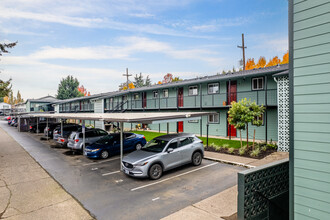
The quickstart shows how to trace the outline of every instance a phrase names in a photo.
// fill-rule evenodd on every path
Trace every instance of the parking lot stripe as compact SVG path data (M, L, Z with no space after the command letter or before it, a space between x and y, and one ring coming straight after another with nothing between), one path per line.
M109 173L105 173L101 175L104 176L115 174L120 172L120 170L112 172Z
M214 165L218 164L218 162L214 162L214 163L206 165L190 171L184 172L186 173L179 174L175 176L164 179L156 182L145 185L131 189L131 191L135 191L139 189L145 188L153 185L159 184L159 183L167 181L184 175L200 170Z
M152 199L152 201L155 201L161 198L159 197Z
M117 158L112 158L107 160L103 160L99 162L95 162L84 164L82 165L84 166L93 165L94 164L98 164L106 162L116 160L121 158L119 157L115 157Z

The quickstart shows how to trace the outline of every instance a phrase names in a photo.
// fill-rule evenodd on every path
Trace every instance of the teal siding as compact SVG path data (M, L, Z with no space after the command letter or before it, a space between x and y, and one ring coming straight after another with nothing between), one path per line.
M330 219L330 113L330 34L330 0L311 0L303 1L294 0L293 29L293 59L294 93L294 185L294 215L295 219Z

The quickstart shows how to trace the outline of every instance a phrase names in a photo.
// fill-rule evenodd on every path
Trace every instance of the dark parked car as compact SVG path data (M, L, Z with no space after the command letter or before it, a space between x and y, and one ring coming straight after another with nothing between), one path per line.
M37 125L37 123L30 125L29 130L30 132L37 133L37 129L38 129L38 133L39 133L44 130L47 125L47 123L45 122L39 122Z
M86 146L84 153L87 157L92 158L100 158L105 159L109 157L111 155L116 155L120 153L120 134L118 133L113 133L115 134L110 134L104 137L97 141L93 144ZM124 152L126 152L133 151L137 149L141 149L146 143L146 141L144 135L137 134L133 133L124 133L124 144L123 148Z
M49 123L47 128L47 125L44 130L44 135L47 136L47 131L48 133L48 137L53 138L53 133L54 129L61 125L61 123L55 122L51 123ZM69 124L63 124L63 126L67 125Z

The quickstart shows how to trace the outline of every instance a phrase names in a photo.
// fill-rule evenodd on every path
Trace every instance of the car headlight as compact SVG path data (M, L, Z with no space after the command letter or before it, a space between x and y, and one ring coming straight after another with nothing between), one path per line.
M135 165L136 166L144 166L148 164L148 162L142 162Z
M99 149L95 149L91 150L91 152L95 152L101 150Z

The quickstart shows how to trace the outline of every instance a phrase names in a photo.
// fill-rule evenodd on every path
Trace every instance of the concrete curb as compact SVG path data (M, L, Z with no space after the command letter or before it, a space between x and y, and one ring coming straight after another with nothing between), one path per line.
M204 160L205 159L213 161L227 164L239 166L244 167L250 169L250 168L254 168L257 166L254 166L242 163L231 161L221 159L210 157L204 156Z

